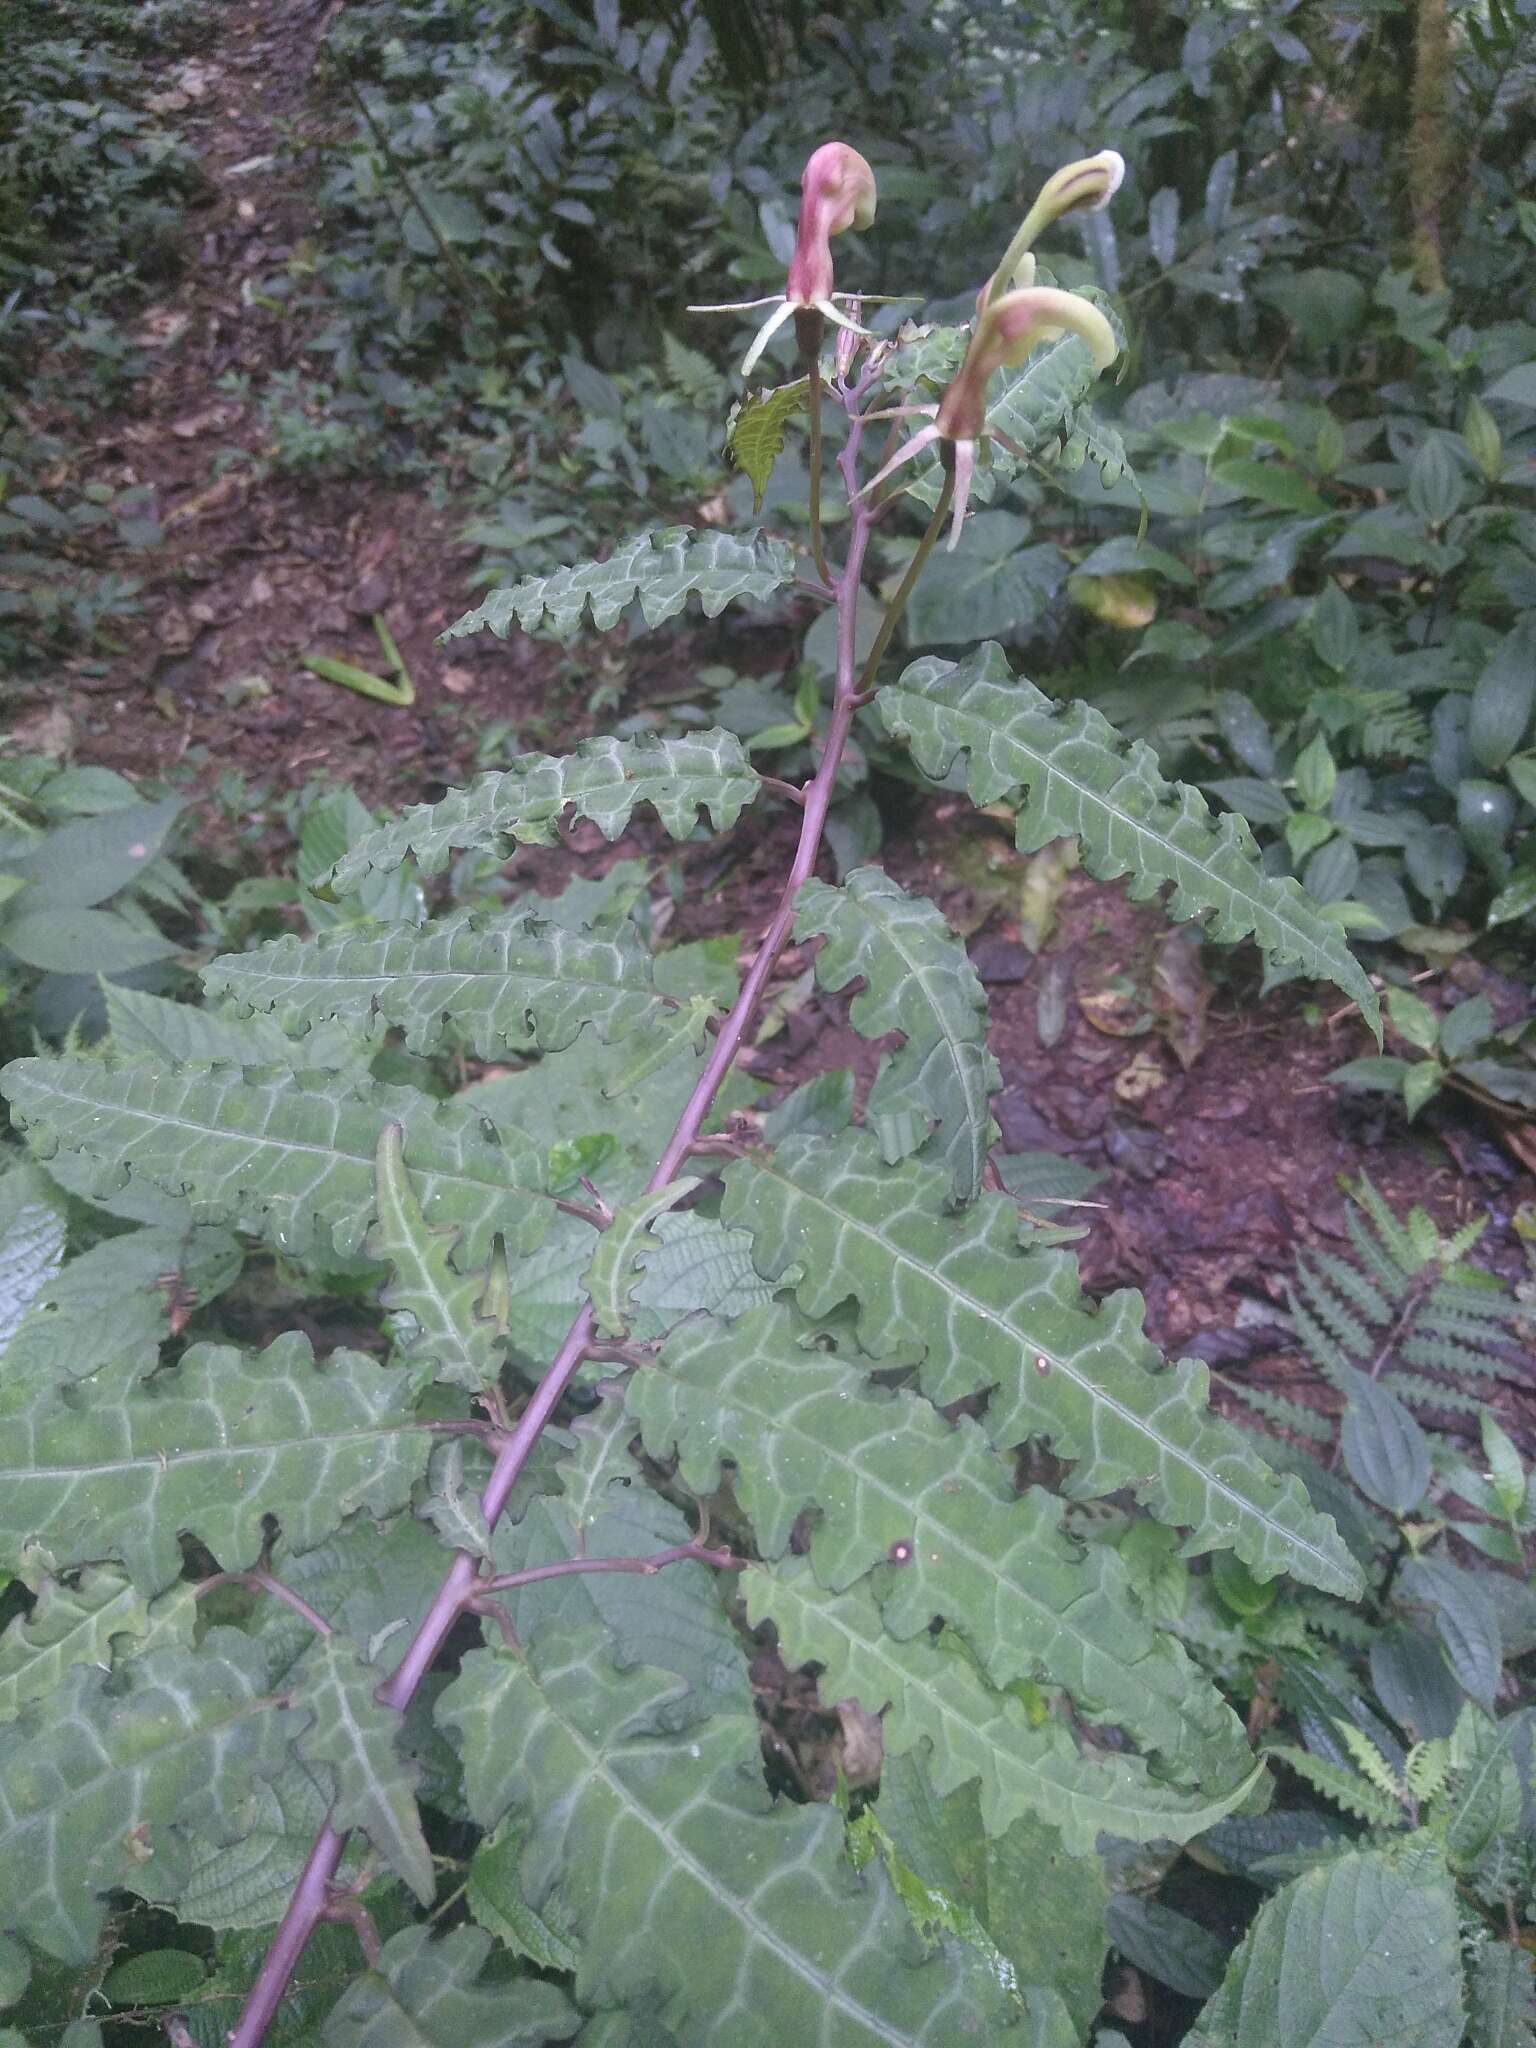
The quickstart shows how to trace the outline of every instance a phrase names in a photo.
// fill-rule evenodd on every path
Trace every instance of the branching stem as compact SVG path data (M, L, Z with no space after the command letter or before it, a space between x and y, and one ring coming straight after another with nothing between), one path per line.
M261 1566L245 1570L222 1571L198 1582L195 1588L195 1597L200 1599L220 1586L236 1584L266 1592L286 1604L319 1634L329 1636L335 1632L333 1626L306 1600Z
M799 891L813 874L865 678L859 677L854 638L857 604L868 546L878 510L856 497L863 428L857 411L879 377L878 368L866 367L858 380L835 388L849 416L849 430L837 460L850 503L847 557L840 573L827 576L837 605L836 684L833 707L815 774L804 790L799 840L777 904L732 1008L715 1037L705 1066L646 1187L651 1194L669 1185L690 1153L750 1028L793 928ZM324 1918L347 1838L327 1822L319 1833L226 2048L260 2048L314 1927ZM590 1301L581 1310L500 1450L481 1502L487 1526L496 1524L532 1451L595 1340L595 1317ZM379 1698L401 1711L412 1701L458 1616L488 1592L478 1555L460 1550ZM890 631L933 543L947 500L947 492L891 606ZM873 654L876 661L891 635L883 626ZM627 1571L654 1560L625 1561Z
M674 1562L695 1561L720 1570L742 1569L745 1562L726 1549L711 1549L691 1541L645 1557L575 1558L553 1561L544 1565L491 1577L480 1582L480 1593L489 1594L564 1576L587 1573L624 1573L652 1576Z

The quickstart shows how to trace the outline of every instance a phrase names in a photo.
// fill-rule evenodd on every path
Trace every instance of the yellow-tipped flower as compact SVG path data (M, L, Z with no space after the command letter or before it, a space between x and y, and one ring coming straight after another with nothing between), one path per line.
M840 327L864 336L867 331L837 308L834 278L830 239L851 227L868 228L876 216L876 186L873 171L862 155L848 144L834 141L821 145L808 160L802 178L802 199L794 251L788 270L785 293L748 302L688 308L691 312L744 311L766 305L774 308L759 328L740 369L744 377L750 374L770 339L784 323L797 314L813 312Z
M1102 374L1116 359L1119 347L1109 322L1099 309L1077 294L1050 287L1032 285L1003 295L983 305L961 366L933 412L932 422L912 437L863 488L872 489L896 468L936 442L947 443L955 484L949 548L955 548L967 509L979 444L987 434L986 391L991 377L1002 368L1020 366L1036 346L1071 331L1088 345L1096 372Z
M996 294L1032 284L1035 264L1028 253L1044 229L1069 212L1099 212L1107 206L1125 178L1125 162L1119 152L1107 148L1093 156L1064 166L1047 180L1009 246L1005 256L982 291L980 302L982 308Z

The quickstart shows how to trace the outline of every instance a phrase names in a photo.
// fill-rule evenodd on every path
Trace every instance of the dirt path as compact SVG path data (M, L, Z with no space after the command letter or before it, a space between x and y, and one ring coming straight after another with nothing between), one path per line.
M354 781L374 798L416 798L463 769L476 732L495 719L519 717L549 666L549 651L470 641L448 654L433 643L442 626L467 605L470 551L456 539L456 518L427 504L424 490L397 490L368 477L311 482L271 472L258 408L220 386L231 375L249 377L257 390L272 372L296 367L302 327L258 290L316 230L314 148L329 117L312 83L317 53L332 7L312 0L232 0L205 50L165 60L155 99L198 152L208 197L185 221L185 262L178 287L133 324L153 364L125 411L102 420L77 457L85 473L120 486L151 485L164 539L131 555L117 549L110 566L142 580L141 615L120 632L121 650L105 661L78 659L19 702L20 729L131 773L154 773L186 759L204 782L234 764L287 790L314 774ZM373 613L388 622L415 681L418 702L409 711L384 707L303 672L297 657L313 650L381 670Z

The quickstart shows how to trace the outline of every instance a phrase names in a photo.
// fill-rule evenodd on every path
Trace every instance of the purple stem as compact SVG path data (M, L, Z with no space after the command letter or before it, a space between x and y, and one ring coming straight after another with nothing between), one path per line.
M671 1563L692 1560L723 1570L742 1569L745 1561L724 1549L710 1549L695 1543L686 1543L643 1557L576 1558L561 1560L481 1580L477 1590L482 1593L502 1591L563 1576L585 1573L625 1573L652 1575Z
M799 890L813 874L846 745L860 701L854 637L857 599L868 542L880 509L854 497L864 427L857 409L878 378L878 369L867 368L858 381L840 392L849 417L849 431L838 462L850 499L848 554L842 572L831 580L838 616L835 698L816 773L804 788L800 838L779 901L750 969L645 1192L657 1192L678 1176L750 1026L792 930ZM322 1827L226 2048L260 2048L300 1956L330 1902L329 1891L347 1840L327 1823ZM519 1419L502 1443L481 1503L487 1527L495 1527L528 1458L594 1340L595 1320L590 1302L582 1308ZM460 1612L485 1588L476 1554L459 1550L390 1680L378 1691L381 1702L402 1711L411 1702Z
M319 1634L330 1637L334 1632L333 1627L310 1603L263 1568L258 1567L253 1569L222 1571L196 1583L195 1597L199 1599L219 1586L237 1584L264 1591L284 1602Z

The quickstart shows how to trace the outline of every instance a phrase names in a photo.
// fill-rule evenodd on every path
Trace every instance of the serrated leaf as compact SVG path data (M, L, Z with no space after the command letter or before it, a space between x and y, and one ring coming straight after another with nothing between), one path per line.
M365 1660L355 1643L334 1634L319 1639L304 1658L289 1700L292 1713L308 1723L293 1740L297 1755L330 1783L333 1825L341 1832L359 1829L392 1870L409 1886L423 1905L431 1905L435 1889L433 1862L422 1832L415 1794L420 1770L403 1756L398 1745L402 1718L399 1710L382 1704L374 1697L387 1674Z
M705 617L712 618L738 599L765 600L795 577L794 555L785 541L759 536L744 541L723 533L672 526L643 531L620 544L606 560L583 562L497 590L445 630L444 640L487 630L504 637L514 625L523 632L566 641L580 630L588 613L596 631L611 630L628 604L637 600L647 627L654 627L679 613L690 595L698 595Z
M1349 1474L1373 1502L1399 1516L1411 1513L1423 1498L1431 1477L1431 1455L1427 1437L1404 1405L1389 1390L1362 1373L1346 1367L1348 1402L1341 1429L1341 1444Z
M696 1320L676 1331L659 1358L629 1380L626 1399L653 1457L679 1459L679 1477L703 1497L720 1485L722 1458L734 1462L733 1488L766 1559L784 1558L801 1515L813 1508L808 1555L819 1583L840 1592L868 1573L887 1630L900 1639L925 1633L936 1615L963 1630L981 1667L998 1687L1026 1678L1065 1687L1086 1719L1113 1722L1162 1754L1168 1775L1228 1782L1247 1773L1251 1761L1240 1723L1189 1663L1174 1637L1152 1630L1138 1609L1118 1553L1102 1544L1081 1548L1062 1529L1062 1505L1040 1489L1019 1497L975 1421L945 1422L925 1400L869 1385L867 1361L851 1361L803 1344L804 1328L787 1309L756 1309L727 1328Z
M191 1062L261 1065L298 1063L295 1056L299 1049L267 1018L226 1018L190 1002L178 1002L111 982L104 989L108 1028L114 1052L123 1056L146 1054L164 1064ZM359 1044L350 1058L319 1057L303 1061L306 1066L365 1065L368 1050Z
M360 1507L380 1517L403 1506L426 1460L430 1436L412 1426L409 1383L360 1353L339 1351L318 1367L307 1337L290 1332L254 1356L228 1346L202 1344L145 1384L120 1377L85 1382L10 1424L0 1458L0 1548L10 1562L32 1541L49 1551L59 1566L117 1558L142 1590L152 1594L171 1584L181 1573L180 1532L195 1534L226 1569L253 1565L264 1548L264 1517L276 1516L293 1550L318 1542Z
M644 1663L677 1675L688 1688L668 1706L669 1725L684 1726L718 1710L741 1711L748 1701L746 1662L724 1605L734 1580L694 1561L681 1561L653 1574L572 1574L526 1585L499 1595L522 1641L543 1629L572 1633L599 1623L608 1631L613 1657L621 1666ZM561 1491L535 1499L515 1525L503 1518L493 1536L492 1557L497 1571L514 1572L580 1556L642 1558L690 1540L692 1532L682 1512L646 1484L629 1447L636 1430L621 1401L610 1397L571 1428L572 1451L557 1466Z
M680 2048L737 2048L745 2026L771 2014L775 2036L849 2048L997 2038L1012 2017L1005 1992L984 1980L967 1954L945 1948L926 1957L882 1872L856 1877L843 1854L841 1817L828 1806L774 1806L762 1781L756 1717L737 1712L669 1734L656 1728L679 1682L642 1666L620 1674L608 1663L599 1634L537 1638L527 1662L499 1652L472 1651L438 1706L438 1719L460 1737L470 1809L481 1826L495 1826L509 1810L524 1820L530 1837L522 1873L525 1898L540 1913L558 1912L580 1946L575 1996L583 2006L605 2008L658 1992Z
M1031 853L1058 836L1076 834L1087 870L1103 880L1129 875L1129 895L1140 901L1169 884L1168 910L1175 919L1203 917L1206 935L1227 944L1252 936L1268 960L1335 983L1353 998L1380 1036L1376 992L1330 921L1291 878L1265 875L1250 830L1234 812L1214 818L1195 789L1163 780L1150 747L1139 741L1127 745L1098 711L1080 702L1059 708L1029 683L1013 679L1001 649L989 643L960 665L925 657L883 688L877 701L887 731L908 741L922 773L943 782L961 753L969 755L967 790L979 806L1002 799L1018 804L1017 846Z
M965 1202L975 1195L995 1132L988 1098L1001 1084L1000 1072L987 1047L987 997L962 945L933 902L906 892L880 868L854 869L837 889L812 879L798 896L795 937L826 936L815 965L819 985L835 992L861 976L866 985L850 1004L850 1022L867 1038L900 1030L905 1041L898 1052L885 1057L865 1111L871 1117L917 1109L940 1124L932 1147L949 1168L954 1199Z
M102 1993L118 2007L175 2003L197 1990L204 1981L206 1972L202 1958L186 1950L160 1949L136 1953L112 1969L102 1983Z
M1533 1959L1527 1951L1504 1942L1488 1942L1475 1953L1470 1970L1470 2023L1467 2038L1468 2048L1536 2048L1536 1983L1533 1979Z
M1401 1848L1346 1854L1292 1882L1262 1906L1219 1991L1204 2009L1189 2039L1190 2048L1320 2048L1324 2042L1391 2042L1394 2048L1457 2048L1464 2021L1458 1925L1454 1896L1439 1853L1419 1836Z
M945 1215L948 1187L944 1175L915 1161L885 1170L871 1137L853 1133L830 1141L790 1139L770 1160L741 1161L727 1170L723 1219L753 1230L755 1260L765 1277L777 1278L794 1262L806 1262L796 1295L807 1314L825 1315L852 1296L860 1306L860 1342L876 1360L910 1352L914 1332L926 1343L920 1370L924 1391L940 1405L992 1387L984 1427L999 1448L1044 1434L1063 1456L1077 1460L1066 1491L1083 1498L1130 1486L1163 1520L1191 1530L1189 1549L1233 1548L1260 1580L1286 1570L1306 1582L1353 1598L1360 1588L1359 1572L1329 1518L1314 1513L1296 1480L1280 1481L1239 1432L1208 1410L1206 1368L1191 1360L1167 1369L1142 1332L1140 1299L1123 1292L1092 1309L1081 1294L1075 1260L1060 1251L1019 1249L1017 1209L1008 1198L983 1195L966 1213Z
M478 1981L493 1949L490 1936L475 1928L460 1927L437 1939L429 1926L404 1928L385 1944L378 1966L350 1983L320 2030L326 2048L544 2048L544 2043L569 2037L579 2017L558 1987L533 1979Z
M750 1620L773 1620L785 1662L820 1664L823 1698L856 1697L867 1712L882 1713L882 1741L889 1755L919 1751L941 1795L973 1781L979 1785L983 1823L990 1834L1001 1834L1023 1814L1034 1813L1060 1831L1067 1853L1086 1857L1105 1831L1132 1840L1189 1840L1243 1803L1263 1778L1263 1765L1256 1762L1215 1797L1189 1792L1152 1780L1140 1759L1120 1754L1084 1755L1059 1721L1033 1721L1017 1697L990 1689L968 1658L922 1636L899 1642L886 1633L873 1595L862 1585L832 1596L817 1589L804 1561L787 1560L772 1572L753 1566L742 1577Z
M479 1312L488 1281L485 1271L460 1273L451 1260L461 1232L453 1225L438 1230L427 1224L404 1162L401 1126L388 1122L380 1133L376 1158L376 1225L367 1243L370 1255L390 1265L394 1275L379 1296L383 1306L407 1320L405 1333L396 1334L397 1353L418 1386L433 1379L476 1392L497 1381L504 1345L497 1323Z
M774 389L751 391L733 406L727 425L726 451L732 461L752 481L754 518L761 509L763 496L784 443L786 427L791 417L807 409L810 385L808 377Z
M623 1336L629 1327L631 1295L640 1277L639 1265L647 1256L662 1250L662 1240L648 1227L658 1218L701 1185L698 1176L685 1176L621 1206L599 1236L583 1283L594 1307L598 1330L611 1337Z
M216 1629L193 1651L171 1648L131 1662L117 1676L76 1666L50 1696L0 1731L0 1922L66 1963L89 1964L106 1920L105 1892L124 1887L154 1902L174 1903L188 1870L188 1849L194 1830L230 1841L244 1830L252 1781L278 1769L283 1751L266 1689L267 1670L258 1648L236 1630Z
M728 829L761 787L738 736L719 728L676 737L594 738L562 758L536 754L520 756L503 772L489 774L435 803L410 807L395 821L360 838L325 876L325 887L338 896L356 891L373 871L389 872L414 855L425 873L440 871L452 850L493 850L509 858L514 844L557 844L556 824L565 812L595 821L610 841L626 827L637 804L650 804L673 838L691 836L702 808L717 832Z
M431 1052L447 1034L485 1060L516 1052L562 1050L586 1023L604 1039L615 1040L664 1021L676 1004L655 990L650 957L633 925L624 922L599 933L567 930L525 909L488 917L462 913L423 925L370 925L362 930L301 939L291 935L245 953L221 956L202 972L209 994L229 996L245 1013L271 1014L290 1032L307 1032L322 1019L343 1018L401 1028L409 1051Z
M237 1069L187 1069L63 1056L14 1062L1 1077L15 1117L39 1154L79 1153L92 1162L92 1184L110 1192L130 1177L187 1197L196 1221L254 1226L284 1251L358 1253L373 1215L375 1150L384 1123L397 1120L404 1130L406 1157L426 1216L432 1224L456 1223L464 1230L463 1255L472 1262L488 1259L497 1232L518 1252L536 1248L554 1212L540 1193L543 1160L514 1129L488 1139L482 1117L466 1103L436 1103L413 1089L383 1086L361 1079Z
M286 1766L253 1786L235 1839L211 1842L195 1828L188 1831L185 1880L178 1887L176 1905L183 1919L220 1930L269 1929L279 1920L330 1808L317 1779L289 1754ZM368 1851L360 1842L344 1859L340 1874L348 1882L358 1871ZM333 1973L332 1990L355 1968L355 1936L349 1936L352 1943L345 1972ZM214 2032L207 2048L223 2048L224 2028ZM224 2022L226 2030L237 2015L239 2000Z
M51 1577L43 1581L30 1613L15 1616L0 1634L0 1721L11 1721L25 1707L48 1694L72 1665L85 1664L104 1668L110 1664L113 1639L142 1636L149 1624L149 1603L124 1574L110 1567L83 1571L76 1586Z

